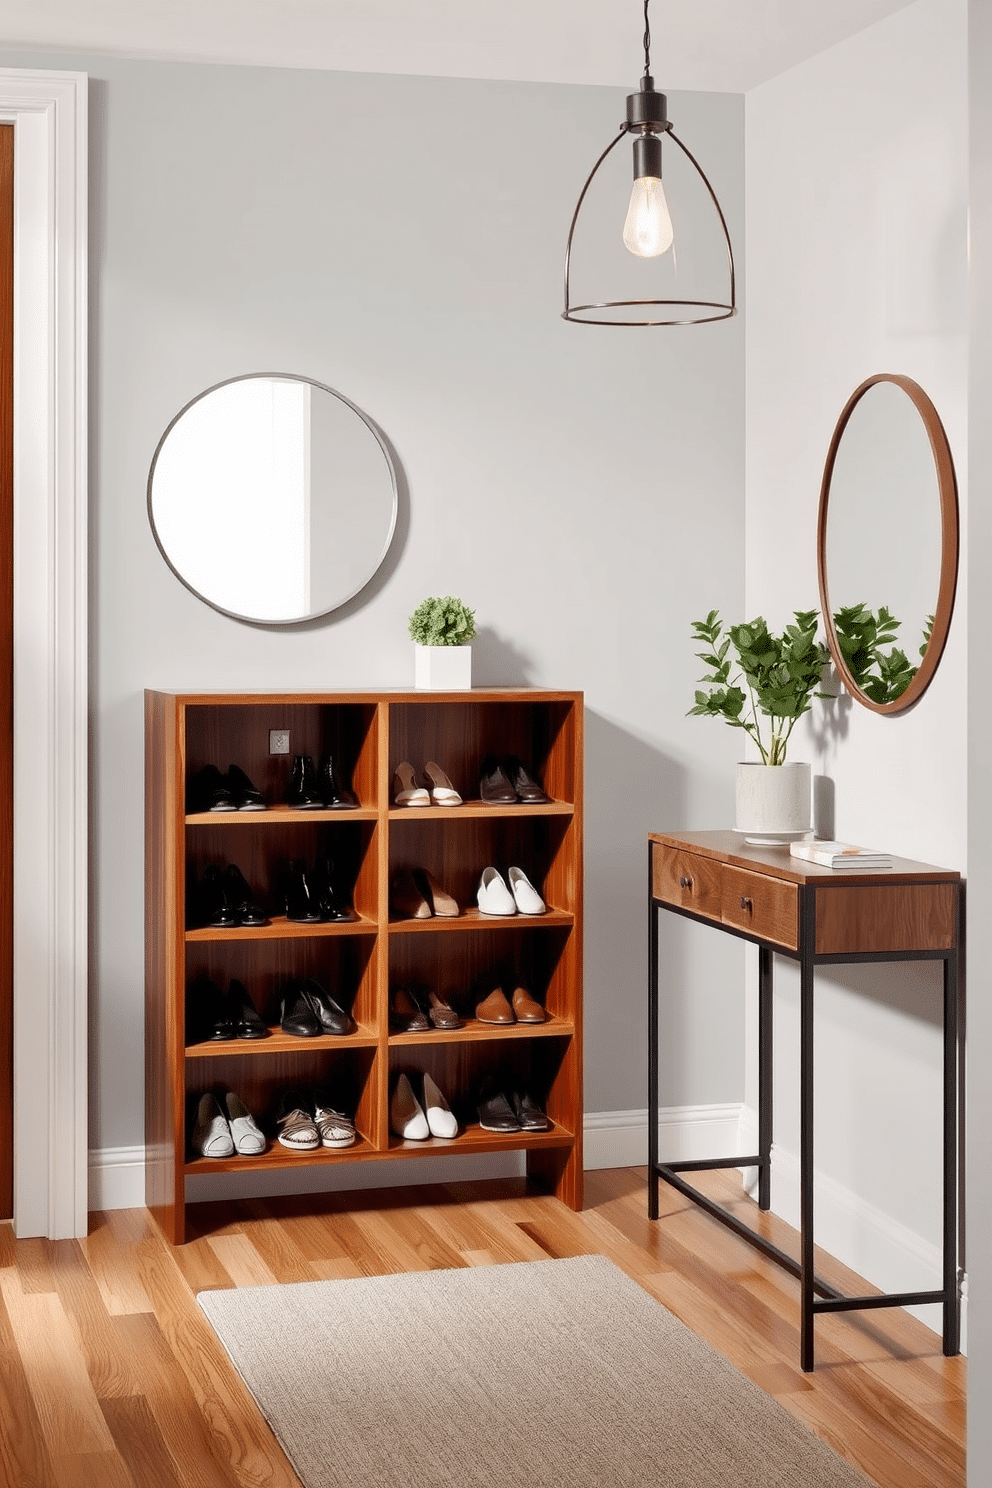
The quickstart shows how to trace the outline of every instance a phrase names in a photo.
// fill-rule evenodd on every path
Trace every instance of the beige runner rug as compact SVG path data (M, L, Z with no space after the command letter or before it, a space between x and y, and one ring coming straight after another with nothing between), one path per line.
M198 1300L306 1488L738 1488L867 1488L864 1478L604 1257L585 1257L358 1279L203 1292Z

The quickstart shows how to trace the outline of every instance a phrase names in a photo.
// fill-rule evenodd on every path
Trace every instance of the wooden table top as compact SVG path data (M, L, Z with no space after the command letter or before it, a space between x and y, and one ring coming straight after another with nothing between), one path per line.
M892 856L892 869L836 869L804 861L791 855L788 846L760 846L746 842L744 834L729 830L669 833L648 832L648 841L663 846L682 850L798 884L916 882L958 882L961 873L930 864Z

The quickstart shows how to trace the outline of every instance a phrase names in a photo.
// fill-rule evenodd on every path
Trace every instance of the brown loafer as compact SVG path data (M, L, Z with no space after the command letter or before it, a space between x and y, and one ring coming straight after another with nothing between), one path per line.
M406 1032L427 1031L431 1025L427 1015L405 988L400 987L394 990L390 998L389 1023L396 1030Z
M476 1018L481 1022L493 1024L511 1024L515 1022L515 1018L513 1010L501 987L497 987L476 1005Z
M431 989L427 995L429 1018L437 1029L453 1029L463 1026L463 1020L451 1005Z
M523 986L517 986L512 995L512 1009L517 1021L523 1023L539 1023L545 1021L546 1015L544 1008L531 995Z

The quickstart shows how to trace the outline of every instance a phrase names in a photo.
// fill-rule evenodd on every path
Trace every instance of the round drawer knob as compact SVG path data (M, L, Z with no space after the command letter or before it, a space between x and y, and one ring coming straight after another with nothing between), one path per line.
M752 908L752 901L749 897L741 896L740 901L740 908L749 912Z
M679 881L680 887L687 889L691 889L693 881L692 878L686 875L682 875Z

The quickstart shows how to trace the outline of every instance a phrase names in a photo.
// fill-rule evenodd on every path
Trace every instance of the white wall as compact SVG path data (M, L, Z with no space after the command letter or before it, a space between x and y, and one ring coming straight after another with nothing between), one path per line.
M815 528L820 477L833 426L847 397L866 376L881 371L909 374L931 394L949 435L960 481L966 552L967 362L967 20L964 0L922 1L746 95L748 310L746 503L746 609L780 625L793 609L817 606ZM817 1167L857 1203L874 1206L932 1257L940 1242L940 1136L941 1058L939 969L901 965L817 975ZM850 703L816 704L810 720L793 738L790 757L809 760L834 785L835 821L820 823L839 837L965 871L967 839L966 574L962 571L956 615L940 669L927 695L909 715L883 718ZM776 1140L798 1151L798 979L790 963L777 962ZM883 1285L895 1284L857 1228L853 1234L822 1242ZM903 1284L934 1284L929 1276L903 1274Z
M992 1126L992 985L992 921L987 910L992 898L992 859L986 847L992 839L992 794L989 767L989 740L992 721L986 659L981 644L973 645L969 661L969 967L967 1181L969 1304L969 1350L968 1481L972 1488L992 1486L992 1414L984 1406L992 1396L992 1170L989 1160L989 1136ZM969 463L972 488L987 498L974 503L969 550L970 579L969 632L982 640L992 634L992 588L988 581L992 549L992 505L985 495L992 487L992 347L992 9L985 0L969 0L969 22L971 158L969 236L971 307Z
M582 180L615 129L622 98L612 89L397 78L340 74L44 56L45 65L83 67L91 73L93 870L91 1148L128 1149L142 1141L142 688L408 686L413 666L405 620L425 593L458 592L478 611L477 680L584 688L587 702L587 1106L594 1111L645 1107L646 831L727 818L727 780L720 731L684 718L696 669L688 641L689 618L715 604L739 609L743 593L743 329L741 320L691 331L645 332L570 326L559 319L564 238ZM150 457L166 424L193 394L222 379L252 370L298 371L341 390L377 421L393 444L405 484L397 546L380 582L338 617L290 632L248 628L209 610L178 584L158 554L144 514ZM735 1037L708 1037L721 952L689 953L700 983L670 1049L671 1104L740 1099L744 1082ZM671 114L707 166L740 247L743 206L741 97L671 97ZM6 55L5 65L38 66L38 58ZM699 1036L681 1045L685 1021Z

